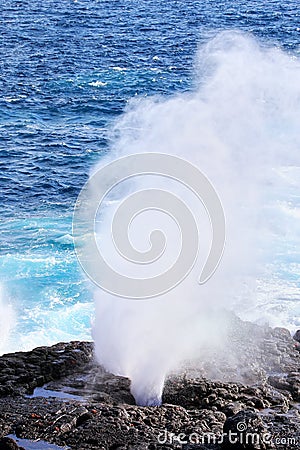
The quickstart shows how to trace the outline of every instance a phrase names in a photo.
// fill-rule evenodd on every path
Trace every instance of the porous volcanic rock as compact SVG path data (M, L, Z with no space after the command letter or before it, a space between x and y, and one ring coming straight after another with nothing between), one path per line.
M211 354L200 362L186 362L183 369L169 375L165 384L162 407L137 407L130 392L130 380L112 375L95 363L93 356L93 344L88 342L61 343L51 347L41 347L29 352L5 355L0 358L0 437L15 435L22 445L22 439L43 440L65 448L77 450L142 450L171 449L197 450L256 449L299 449L300 412L299 397L300 373L299 366L300 354L298 345L287 330L280 328L261 327L232 317L234 332L229 339L237 357L229 364L228 353L215 358ZM229 438L237 433L238 440L234 442Z

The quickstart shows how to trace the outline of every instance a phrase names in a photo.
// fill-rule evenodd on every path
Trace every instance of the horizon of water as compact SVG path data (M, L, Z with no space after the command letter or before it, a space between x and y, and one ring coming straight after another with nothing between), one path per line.
M223 30L239 30L249 33L264 47L279 48L292 59L299 56L300 30L298 26L299 6L296 1L262 3L255 1L239 3L226 1L220 3L185 1L170 2L138 1L116 2L96 1L61 2L50 0L44 2L3 0L3 10L1 56L0 162L1 166L0 279L0 353L30 349L39 345L49 345L59 341L91 339L90 329L94 311L93 298L89 283L83 278L74 253L72 237L72 213L75 201L94 164L110 151L118 137L114 125L126 108L131 98L145 98L155 95L163 99L192 90L205 83L208 76L197 59L197 50ZM259 295L255 304L243 311L237 298L236 310L243 318L288 327L293 331L299 327L299 237L297 230L299 215L299 169L295 167L281 167L279 176L282 180L282 190L276 192L278 205L273 222L276 235L276 222L286 231L277 239L275 249L268 263L269 277L259 280ZM283 105L279 117L287 119L282 124L288 150L297 142L298 133L289 121L289 105Z

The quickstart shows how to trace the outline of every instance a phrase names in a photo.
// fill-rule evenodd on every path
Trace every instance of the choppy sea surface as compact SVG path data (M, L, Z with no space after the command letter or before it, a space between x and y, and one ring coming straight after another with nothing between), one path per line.
M43 0L1 0L0 83L0 353L73 339L90 339L91 318L93 314L93 300L87 282L83 277L74 253L72 235L72 213L76 199L94 164L109 151L115 139L113 124L124 111L129 100L134 97L147 97L155 95L166 98L195 88L195 56L198 48L223 30L241 31L249 34L262 45L280 49L292 59L298 59L300 51L300 5L298 1L250 1L140 0ZM270 278L267 284L261 279L259 302L253 310L247 312L249 319L265 315L274 324L295 328L300 326L300 275L299 227L300 211L299 172L296 167L283 170L282 177L288 180L288 185L280 195L282 221L286 222L286 233L275 250L270 265ZM299 142L299 129L291 128L286 142Z

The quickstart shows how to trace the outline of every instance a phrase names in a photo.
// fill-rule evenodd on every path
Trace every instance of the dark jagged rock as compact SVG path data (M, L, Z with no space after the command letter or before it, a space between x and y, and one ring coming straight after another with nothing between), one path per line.
M255 412L251 410L243 410L226 420L223 427L224 439L222 446L225 450L227 448L240 450L243 449L263 450L275 448L274 443L265 438L268 434L268 429L260 416Z
M300 343L300 330L297 330L293 338L295 338L293 339Z
M4 437L2 438L0 438L0 450L26 450L22 447L19 447L17 443L12 438Z
M20 352L3 355L0 359L0 396L15 395L33 392L36 387L41 386L52 380L61 378L78 371L89 362L91 361L93 352L93 344L89 342L72 342L66 344L62 342L51 347L39 347L30 352Z
M232 316L234 333L230 336L229 345L235 349L235 358L231 366L227 353L215 356L210 353L204 361L184 364L185 370L169 376L166 382L161 407L137 407L130 392L130 383L128 379L111 375L93 362L93 343L74 342L67 344L58 344L52 347L41 347L29 352L0 356L0 436L15 435L19 438L35 440L41 439L72 450L147 450L170 449L197 450L256 449L298 449L300 441L299 368L300 354L288 330L280 328L272 329L243 322ZM237 431L242 439L236 442L231 442L228 435ZM257 435L271 437L258 444L255 439ZM247 433L254 436L251 441L246 442ZM236 429L241 422L246 430ZM32 396L33 389L44 386Z

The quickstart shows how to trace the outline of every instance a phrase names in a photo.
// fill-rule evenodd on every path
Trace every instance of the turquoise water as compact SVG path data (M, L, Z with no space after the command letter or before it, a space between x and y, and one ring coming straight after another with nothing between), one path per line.
M280 48L295 59L299 53L300 33L299 22L300 8L298 2L224 1L217 2L205 1L92 1L84 0L70 1L3 0L1 30L4 38L0 45L0 144L0 215L0 314L1 336L0 351L24 349L71 339L89 339L93 306L92 295L76 261L72 238L72 212L76 198L92 167L101 157L109 152L116 139L113 124L124 111L130 99L155 95L166 98L195 88L195 56L198 47L207 42L221 30L239 30L249 33L263 45ZM299 243L297 230L300 216L299 175L290 172L285 174L290 181L278 195L281 216L275 220L286 223L286 234L277 242L276 255L271 258L269 281L261 280L260 308L271 317L277 316L280 324L299 327ZM297 141L299 131L289 127L287 113L285 129L288 146ZM205 83L207 74L200 69L199 83ZM258 316L256 307L253 317Z

